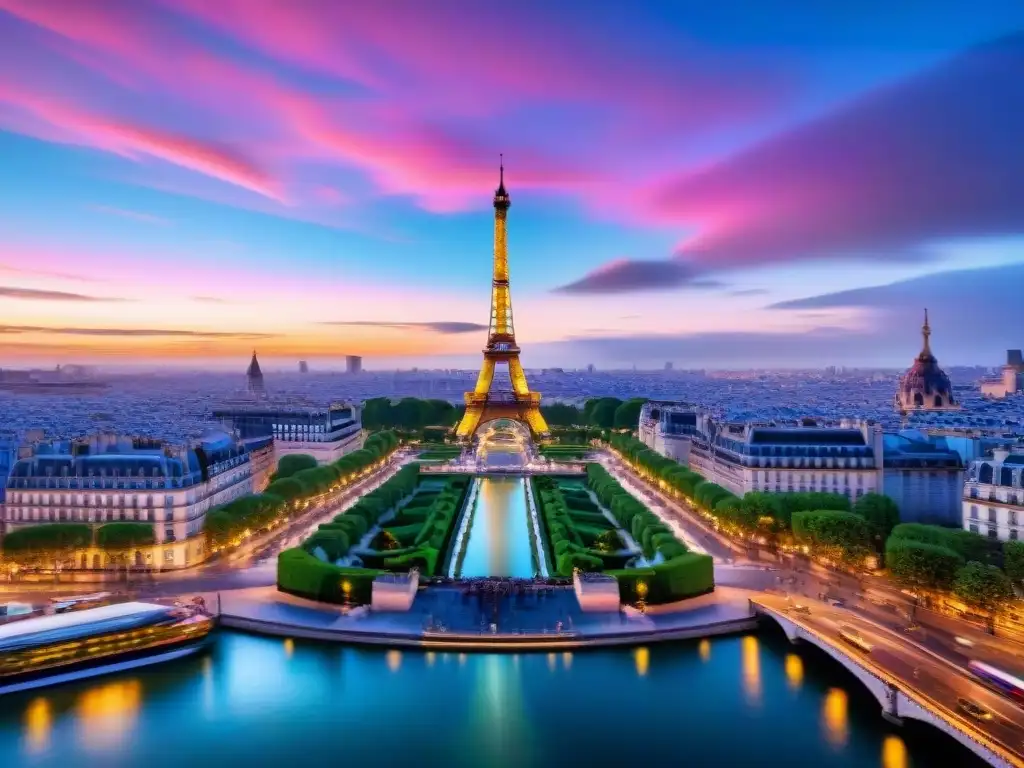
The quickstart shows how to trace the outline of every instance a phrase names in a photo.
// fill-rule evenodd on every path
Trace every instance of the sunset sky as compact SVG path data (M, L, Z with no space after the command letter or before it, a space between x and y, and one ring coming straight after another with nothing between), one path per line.
M368 368L474 364L485 341L498 154L504 153L510 195L509 247L516 329L526 366L742 367L907 364L919 348L922 309L931 310L934 350L943 364L1000 364L1006 348L1024 345L1024 3L1015 0L812 3L791 0L660 2L416 0L0 0L0 367L85 362L113 365L168 363L243 368L254 347L268 361L313 360L326 367L343 354L362 354Z

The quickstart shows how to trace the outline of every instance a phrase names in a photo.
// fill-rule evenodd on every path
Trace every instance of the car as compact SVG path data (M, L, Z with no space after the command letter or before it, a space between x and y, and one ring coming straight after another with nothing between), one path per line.
M965 647L970 648L974 646L974 642L970 639L959 636L954 636L954 642L958 645Z
M788 609L790 612L797 613L804 615L810 615L811 612L807 605L800 604L795 604Z
M993 714L979 705L967 699L960 697L957 701L958 709L969 716L980 721L991 721L993 718Z

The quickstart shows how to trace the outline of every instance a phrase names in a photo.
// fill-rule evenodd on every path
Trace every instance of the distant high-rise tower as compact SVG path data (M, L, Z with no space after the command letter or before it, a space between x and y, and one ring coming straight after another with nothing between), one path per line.
M346 372L350 374L359 374L362 370L362 356L350 355L346 357Z
M667 371L672 371L673 369L673 364L671 361L667 361L664 365L664 370Z
M587 365L586 370L588 374L593 374L595 371L595 367L593 363Z
M250 395L257 399L262 399L266 398L266 393L263 376L257 357L256 353L254 350L247 372L247 390Z
M299 370L300 374L305 374L309 372L309 367L307 361L299 361Z

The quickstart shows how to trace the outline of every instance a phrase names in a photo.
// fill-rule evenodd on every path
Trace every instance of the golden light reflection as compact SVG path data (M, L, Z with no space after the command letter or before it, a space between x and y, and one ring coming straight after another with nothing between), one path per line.
M760 704L762 692L759 653L759 644L757 638L753 636L745 636L742 641L742 668L743 686L746 699L749 704L754 705Z
M426 663L428 667L432 667L434 665L436 658L435 652L431 651L426 653Z
M785 664L785 672L788 685L791 690L799 690L802 684L804 675L804 670L801 657L793 653L786 655Z
M555 653L547 653L547 665L550 671L555 671L557 663L557 657Z
M848 739L848 701L846 693L842 690L837 688L830 688L826 695L822 711L822 715L826 738L830 744L837 747L845 745Z
M885 738L882 748L882 768L907 768L908 764L907 752L905 744L899 736L894 735L890 735Z
M90 688L79 697L76 708L78 718L77 731L82 744L88 749L105 749L117 746L122 742L124 736L132 730L141 706L142 694L142 684L137 678L123 681L113 682Z
M707 662L710 658L711 652L711 645L709 640L705 638L701 640L698 646L698 650L700 658L703 662Z
M467 658L466 654L461 652L458 656L458 662L460 666L464 666L466 662Z
M25 711L25 751L30 754L38 754L46 751L49 746L53 720L51 708L49 700L44 697L39 697L32 700Z
M572 652L563 652L562 657L563 665L566 670L571 669L573 656Z
M635 665L638 676L642 677L647 675L649 669L650 661L649 652L648 648L642 646L636 648L634 651L634 657Z
M396 672L400 669L402 660L402 655L400 651L396 650L389 650L386 654L386 661L389 671Z
M294 640L291 638L286 638L284 641L284 649L286 658L290 659L293 655L294 651Z

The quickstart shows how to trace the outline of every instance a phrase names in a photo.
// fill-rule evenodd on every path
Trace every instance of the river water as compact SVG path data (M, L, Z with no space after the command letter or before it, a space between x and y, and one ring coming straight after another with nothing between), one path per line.
M224 632L206 655L122 675L5 697L0 702L0 766L141 766L145 768L192 766L448 766L452 768L561 768L567 765L608 766L882 766L886 768L981 765L968 753L942 733L920 726L892 727L880 718L878 705L847 672L811 646L791 647L778 630L766 628L762 633L631 649L545 654L505 655L369 650Z
M525 480L521 478L482 477L476 507L465 545L465 554L460 571L456 575L467 578L481 576L532 577L535 573L525 492Z

